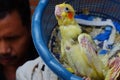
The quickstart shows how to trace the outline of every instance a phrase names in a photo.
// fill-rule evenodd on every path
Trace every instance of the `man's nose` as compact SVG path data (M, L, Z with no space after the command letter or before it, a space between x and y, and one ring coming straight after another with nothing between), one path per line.
M10 45L6 42L4 41L0 41L0 54L3 54L10 53L11 49Z

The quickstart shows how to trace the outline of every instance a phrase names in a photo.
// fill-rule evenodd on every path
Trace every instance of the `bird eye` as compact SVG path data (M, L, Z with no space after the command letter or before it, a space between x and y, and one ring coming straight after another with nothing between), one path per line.
M65 12L68 12L69 10L69 8L67 6L65 9Z

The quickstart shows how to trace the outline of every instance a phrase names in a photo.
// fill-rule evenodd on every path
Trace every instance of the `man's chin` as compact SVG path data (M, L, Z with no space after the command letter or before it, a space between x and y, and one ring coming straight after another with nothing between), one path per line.
M16 65L18 63L14 60L2 60L1 59L0 64L4 66L9 66Z

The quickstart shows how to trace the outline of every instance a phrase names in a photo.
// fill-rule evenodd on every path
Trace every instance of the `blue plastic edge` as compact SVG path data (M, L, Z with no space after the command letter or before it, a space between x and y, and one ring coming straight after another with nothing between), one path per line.
M57 75L65 80L83 80L83 79L71 73L64 68L51 54L44 42L42 35L42 28L41 24L42 20L42 16L43 12L47 5L49 1L50 0L40 0L37 7L36 8L34 13L32 17L32 36L35 47L38 53L44 61L53 72L57 74Z

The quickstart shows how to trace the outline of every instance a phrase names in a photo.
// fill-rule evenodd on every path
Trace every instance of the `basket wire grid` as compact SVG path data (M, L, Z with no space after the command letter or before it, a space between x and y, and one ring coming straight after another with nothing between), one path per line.
M61 3L65 2L71 4L74 8L76 12L80 12L84 9L87 8L90 12L91 15L102 17L107 19L107 18L120 22L120 0L50 0L46 8L44 14L43 12L42 25L43 27L44 25L43 30L43 34L45 35L45 39L47 39L46 42L48 42L49 37L50 39L51 32L57 23L56 19L55 18L54 11L55 5Z
M57 75L65 80L81 80L83 79L79 77L72 74L64 69L56 59L52 56L50 50L49 52L48 44L51 34L54 28L57 23L57 21L55 17L54 12L55 5L61 3L65 2L71 4L74 8L77 13L81 13L83 9L87 8L89 11L91 15L98 16L107 19L112 19L113 21L120 22L120 0L40 0L40 1L34 13L32 20L32 35L35 46L39 54L48 66L49 67L54 71Z

